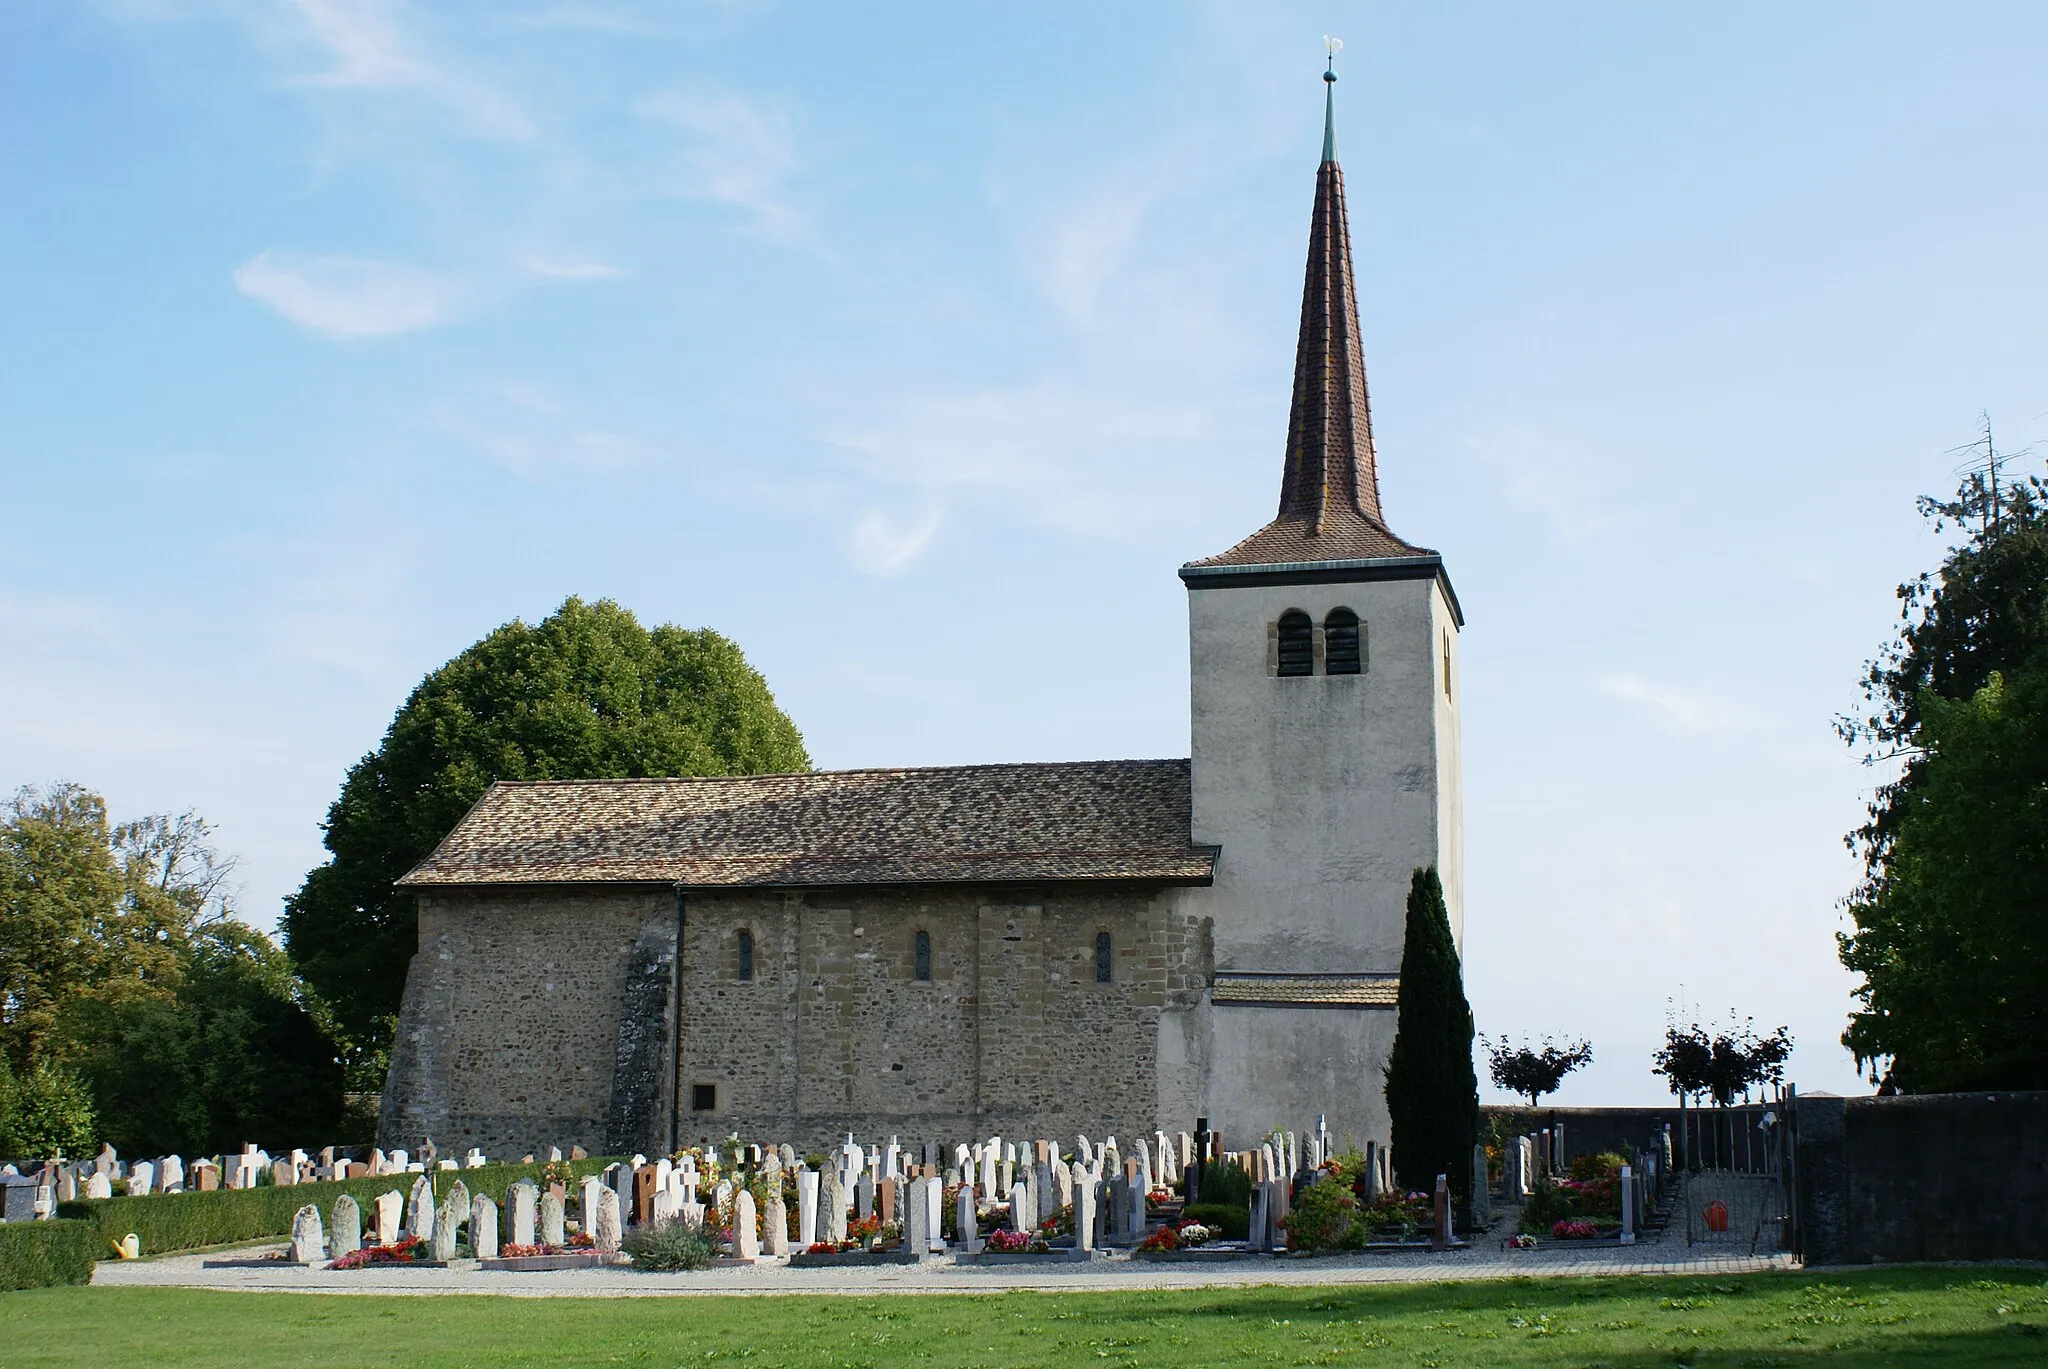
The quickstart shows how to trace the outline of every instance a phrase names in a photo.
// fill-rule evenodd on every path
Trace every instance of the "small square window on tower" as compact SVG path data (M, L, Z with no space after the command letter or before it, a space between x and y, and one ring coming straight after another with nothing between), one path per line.
M691 1086L691 1108L693 1112L709 1112L716 1111L717 1085L709 1083L696 1083Z

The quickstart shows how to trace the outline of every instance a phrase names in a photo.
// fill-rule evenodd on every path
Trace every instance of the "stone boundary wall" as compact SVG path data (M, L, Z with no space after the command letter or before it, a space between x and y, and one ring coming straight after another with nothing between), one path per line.
M1952 1260L2048 1259L2048 1091L1857 1098L1804 1095L1797 1102L1798 1214L1802 1258L1810 1265Z

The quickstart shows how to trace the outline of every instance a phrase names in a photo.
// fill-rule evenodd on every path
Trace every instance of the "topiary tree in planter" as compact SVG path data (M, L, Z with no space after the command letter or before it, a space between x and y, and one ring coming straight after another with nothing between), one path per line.
M1461 966L1437 870L1430 867L1414 870L1408 903L1398 1002L1397 1034L1386 1074L1385 1092L1391 1124L1391 1151L1397 1182L1410 1191L1433 1191L1436 1174L1447 1174L1453 1195L1461 1206L1469 1198L1471 1157L1477 1133L1478 1106L1477 1081L1472 1059L1475 1023L1462 986Z

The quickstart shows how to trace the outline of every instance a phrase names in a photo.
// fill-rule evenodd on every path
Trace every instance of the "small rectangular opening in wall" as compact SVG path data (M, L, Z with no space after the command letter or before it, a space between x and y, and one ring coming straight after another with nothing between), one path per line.
M706 1112L715 1111L717 1088L715 1084L698 1083L691 1086L691 1108L693 1112Z

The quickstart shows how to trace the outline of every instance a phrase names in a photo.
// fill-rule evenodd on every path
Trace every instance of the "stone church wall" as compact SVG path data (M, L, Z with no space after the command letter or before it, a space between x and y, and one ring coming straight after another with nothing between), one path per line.
M738 1134L820 1148L851 1130L865 1136L897 1134L907 1143L985 1135L1132 1134L1189 1119L1158 1117L1160 1016L1199 1002L1208 978L1206 931L1179 918L1171 895L1147 887L1076 886L1038 889L945 888L692 892L685 897L681 957L676 957L676 894L665 888L461 892L420 898L420 946L408 982L379 1131L384 1145L414 1145L430 1134L444 1152L473 1145L504 1155L579 1144L590 1150L667 1150L673 1115L682 1145ZM1096 982L1096 936L1111 934L1112 982ZM916 979L917 932L931 936L930 981ZM753 936L752 981L739 978L739 932ZM710 1108L695 1108L700 1084L714 1090ZM680 1004L680 1050L672 1036Z

